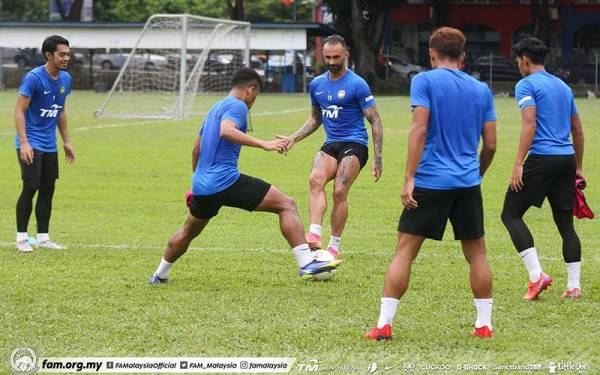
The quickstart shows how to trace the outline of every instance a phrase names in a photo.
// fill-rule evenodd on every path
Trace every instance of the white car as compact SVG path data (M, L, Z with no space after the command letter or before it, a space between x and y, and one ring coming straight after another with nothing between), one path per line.
M420 65L413 64L401 58L393 56L389 56L385 55L384 58L386 64L389 69L389 73L399 75L409 81L417 74L421 72L428 70Z
M167 64L167 58L158 54L146 53L137 53L132 56L130 63L137 67L141 67L147 70L152 70L160 68L164 68ZM122 67L129 57L130 53L106 53L93 56L95 64L99 65L102 69L107 70L121 69Z

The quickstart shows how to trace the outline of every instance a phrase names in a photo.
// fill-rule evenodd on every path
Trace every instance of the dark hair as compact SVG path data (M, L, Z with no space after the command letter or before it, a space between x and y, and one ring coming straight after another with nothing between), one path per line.
M466 38L462 32L456 28L446 27L442 27L435 30L429 38L429 47L437 52L441 58L449 58L455 60L459 60L464 48L466 42Z
M543 65L547 54L548 50L547 46L540 40L536 38L531 37L524 39L513 46L513 52L515 56L520 57L528 57L533 64L539 65Z
M345 39L341 36L337 34L333 34L326 37L323 42L323 45L327 44L331 44L335 45L336 44L341 44L344 49L347 49L347 45Z
M262 80L259 75L255 70L250 68L244 67L235 73L232 79L232 87L247 85L257 84L260 90L263 86Z
M42 54L45 58L46 57L45 53L47 52L54 53L56 50L58 45L65 45L69 48L69 44L68 40L60 36L56 35L53 35L48 37L43 41L42 48Z

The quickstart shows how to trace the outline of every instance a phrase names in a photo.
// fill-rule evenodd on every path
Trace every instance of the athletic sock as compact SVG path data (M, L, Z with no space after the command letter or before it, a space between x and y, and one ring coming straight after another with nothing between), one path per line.
M17 242L28 240L28 233L26 232L17 232L16 239Z
M580 277L581 265L581 261L578 262L566 263L568 274L568 280L567 289L570 290L576 288L580 289Z
M311 233L320 237L322 236L322 229L321 225L315 224L310 224L309 231Z
M37 242L40 243L45 241L49 241L50 239L49 234L47 233L37 233Z
M492 330L491 318L493 305L493 298L487 299L474 299L474 303L476 308L477 314L477 318L475 324L475 328L480 328L487 325L489 329Z
M529 278L530 282L535 282L539 280L542 269L537 255L536 248L532 247L523 251L519 253L527 269L529 274Z
M161 279L167 279L171 268L173 263L168 262L163 258L162 257L160 263L155 272L155 276L156 275Z
M399 299L384 297L382 297L381 300L380 315L377 324L377 328L383 328L386 324L392 325L393 320L399 303Z
M297 264L301 268L307 265L312 262L314 258L312 253L307 243L304 243L293 248L292 250L296 259Z
M339 248L341 241L341 237L331 236L329 243L328 248L331 247L337 251L338 252L339 252Z

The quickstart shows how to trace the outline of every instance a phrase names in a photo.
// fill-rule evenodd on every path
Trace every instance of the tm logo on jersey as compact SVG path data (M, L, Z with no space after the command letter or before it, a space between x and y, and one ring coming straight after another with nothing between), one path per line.
M59 110L63 108L63 107L56 104L54 104L49 108L51 109L40 109L41 113L40 114L41 117L52 118L53 118L57 117L58 113Z
M344 107L339 107L335 105L331 105L326 108L327 109L322 109L322 116L325 117L332 119L334 118L338 118L339 112Z

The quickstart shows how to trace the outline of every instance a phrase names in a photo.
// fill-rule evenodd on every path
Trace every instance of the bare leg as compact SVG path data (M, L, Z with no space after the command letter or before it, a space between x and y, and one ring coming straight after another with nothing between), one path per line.
M307 243L304 234L304 228L300 218L296 202L290 197L279 190L275 186L271 186L263 200L256 209L258 211L263 211L275 213L279 214L280 228L281 232L292 248Z
M465 258L469 264L470 268L470 282L472 291L476 299L485 299L492 298L492 273L487 260L486 255L485 242L483 237L475 240L462 240L461 242Z
M360 172L360 163L357 157L353 155L343 158L339 166L335 178L333 196L334 205L331 216L331 234L337 237L341 237L343 231L348 217L348 209L347 198L350 188Z
M391 298L400 299L407 290L409 283L411 268L412 264L418 253L425 239L425 237L399 232L396 253L394 258L389 266L384 284L383 297L387 297Z
M327 208L327 200L325 192L325 185L334 178L337 170L337 160L329 155L321 151L316 154L313 164L311 173L309 179L309 185L310 189L309 198L309 209L310 223L321 225L324 214Z
M206 226L210 219L200 219L196 218L189 213L186 221L183 226L171 237L167 245L167 247L163 256L164 260L170 263L174 263L178 258L186 252L192 240L198 236Z

